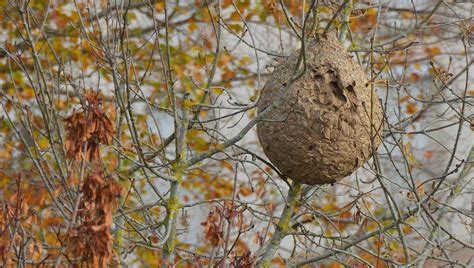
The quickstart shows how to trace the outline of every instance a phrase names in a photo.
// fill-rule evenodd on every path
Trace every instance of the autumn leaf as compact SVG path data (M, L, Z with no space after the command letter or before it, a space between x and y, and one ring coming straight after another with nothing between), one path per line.
M22 97L26 99L27 100L29 100L33 98L35 94L34 90L31 88L27 87L22 90Z
M412 102L411 102L409 103L408 103L406 107L408 115L409 114L415 114L418 110L417 104Z
M64 237L67 253L76 257L80 257L83 262L89 265L98 266L103 266L111 261L113 254L112 247L113 243L112 236L110 232L110 228L112 224L112 214L117 205L117 197L119 197L121 192L121 187L111 179L105 180L101 171L97 170L85 179L82 189L83 194L79 205L78 220L79 224L71 229Z
M66 136L65 147L68 157L75 160L79 160L83 159L90 160L96 159L100 157L100 153L99 148L101 144L107 145L111 144L114 131L113 125L111 121L102 109L101 104L101 98L98 93L88 92L85 97L87 101L82 111L75 112L69 117L64 119L66 131Z
M416 82L420 80L420 75L418 73L414 72L410 74L410 79L415 82Z
M224 160L220 162L220 165L226 169L230 171L233 171L234 170L234 166L232 164L225 160Z
M429 150L428 150L424 152L424 157L430 159L428 158L432 158L433 154L433 151Z
M426 49L425 47L425 52L430 56L435 56L440 54L441 53L441 49L438 47L427 47Z
M165 3L162 1L158 1L155 5L156 10L159 12L163 12L165 7Z
M252 194L253 193L251 189L249 188L251 187L244 186L240 188L239 193L240 194L245 197L246 196L248 196Z
M209 213L207 218L206 221L201 223L204 227L204 232L206 240L210 241L211 245L214 247L216 247L222 244L224 240L223 237L223 231L220 224L221 220L221 218L219 214L217 208Z

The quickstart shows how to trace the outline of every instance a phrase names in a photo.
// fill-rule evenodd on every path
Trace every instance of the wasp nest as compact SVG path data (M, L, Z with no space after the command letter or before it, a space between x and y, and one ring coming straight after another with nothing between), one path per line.
M312 185L317 184L333 183L350 174L367 161L380 143L383 118L382 110L375 92L371 90L368 80L361 66L354 62L335 36L329 35L318 40L312 40L306 47L307 70L304 75L292 84L281 105L275 107L257 126L257 134L264 151L271 162L285 175L295 181ZM291 80L299 54L294 52L289 58L277 66L262 91L257 110L261 112L277 101L282 94L286 85Z

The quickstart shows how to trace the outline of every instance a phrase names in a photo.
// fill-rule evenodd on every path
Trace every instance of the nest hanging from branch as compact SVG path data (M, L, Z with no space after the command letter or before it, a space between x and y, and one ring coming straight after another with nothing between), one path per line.
M307 70L303 76L291 85L282 105L274 108L257 126L257 134L264 151L271 162L285 175L295 181L311 185L335 182L350 174L363 164L371 157L374 150L380 145L383 120L383 113L376 94L371 88L366 75L360 65L353 61L351 56L333 35L329 35L310 41L306 48ZM291 78L300 52L296 52L277 66L262 91L258 105L258 112L261 112L276 101Z

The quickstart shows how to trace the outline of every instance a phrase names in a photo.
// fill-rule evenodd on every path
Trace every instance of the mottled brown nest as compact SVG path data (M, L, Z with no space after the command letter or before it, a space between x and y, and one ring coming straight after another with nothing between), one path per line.
M376 94L371 88L365 73L360 65L353 61L351 56L332 34L312 41L307 45L306 51L307 69L305 74L290 86L290 90L282 105L276 108L261 122L257 126L257 134L264 151L271 162L285 175L295 181L311 185L335 182L350 174L367 161L381 142L380 136L382 128L383 116L381 107ZM289 58L278 65L264 87L258 105L258 112L262 111L276 101L283 91L284 84L290 82L299 53L295 52Z

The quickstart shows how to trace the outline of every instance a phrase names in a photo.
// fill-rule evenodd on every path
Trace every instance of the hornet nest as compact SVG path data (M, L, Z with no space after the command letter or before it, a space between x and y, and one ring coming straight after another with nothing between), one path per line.
M281 105L276 106L256 127L259 140L267 157L283 174L295 181L311 185L335 182L350 174L367 161L381 142L381 133L383 122L383 113L376 94L371 88L370 84L361 66L356 63L333 34L310 41L306 48L306 58L307 68L305 74L292 84ZM300 53L296 52L277 66L262 91L258 105L258 112L262 112L282 95L285 86L291 79Z

